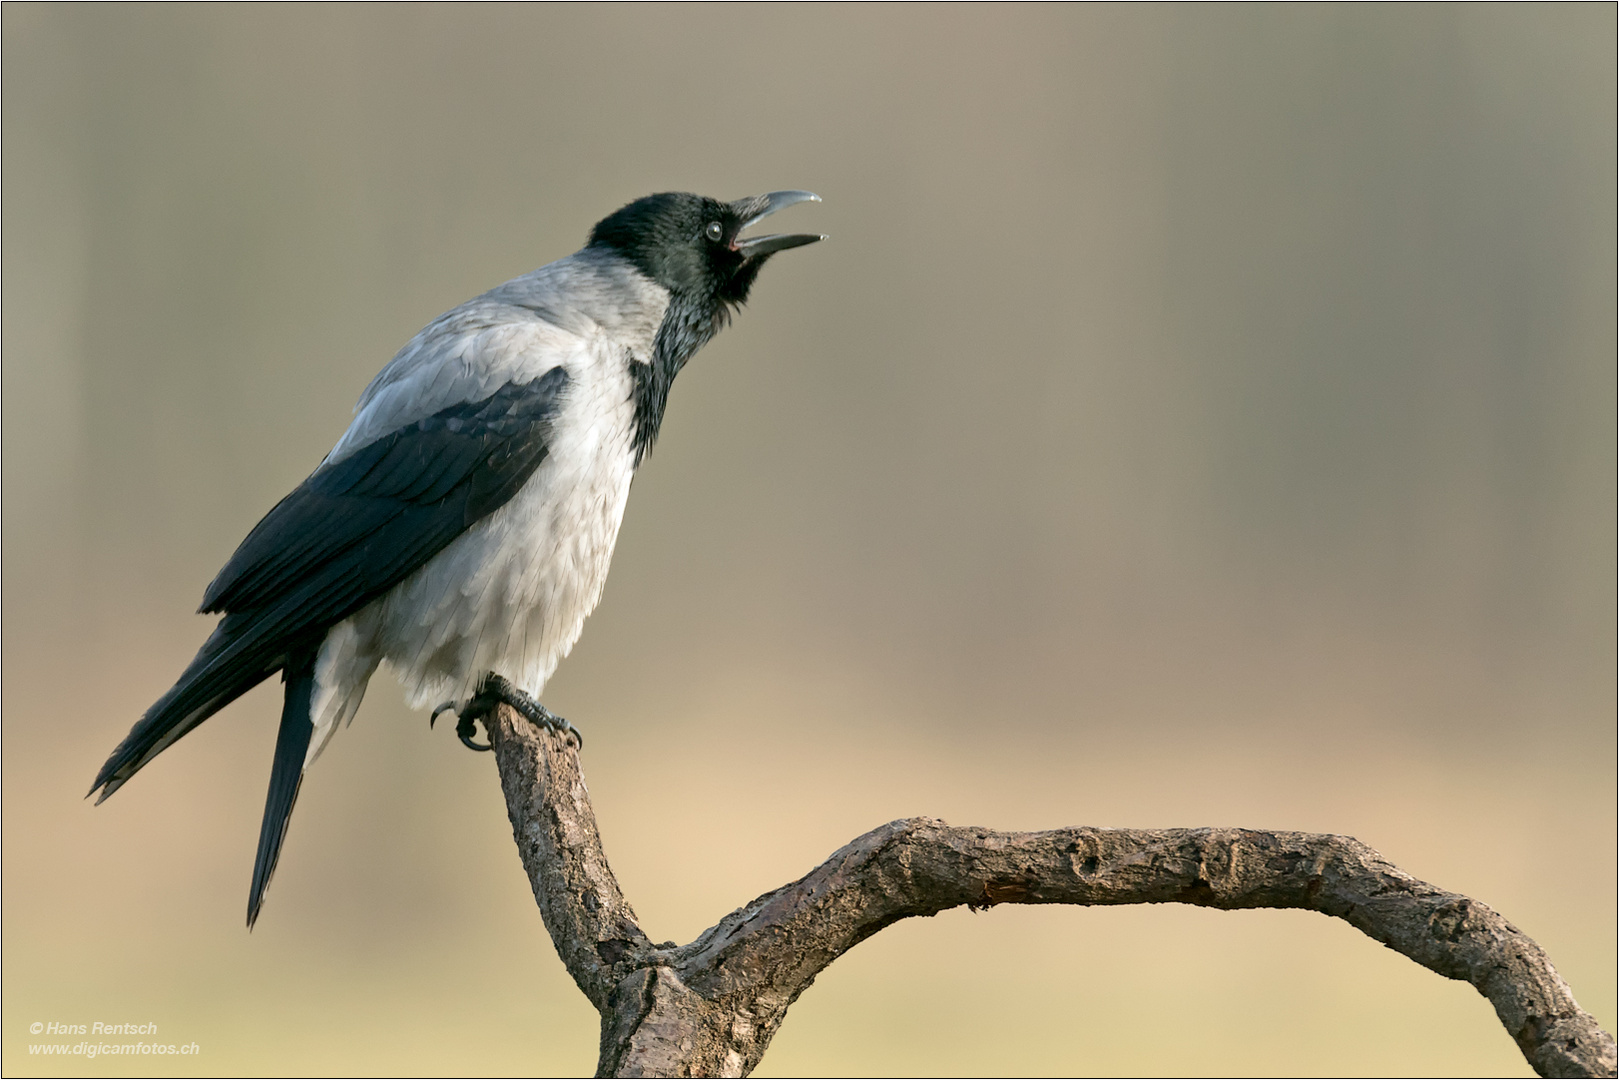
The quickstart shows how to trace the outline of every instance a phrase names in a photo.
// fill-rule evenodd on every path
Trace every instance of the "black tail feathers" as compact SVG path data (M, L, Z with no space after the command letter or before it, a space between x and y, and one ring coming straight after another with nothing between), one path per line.
M274 871L298 791L313 728L311 715L315 662L322 635L306 635L289 643L276 620L257 612L226 614L174 686L146 712L104 763L90 791L102 802L154 757L205 720L280 669L287 688L250 894L248 924L250 928L258 916L265 889Z
M316 650L307 649L289 659L284 674L286 685L284 703L248 902L247 925L252 929L261 909L264 893L275 870L300 788L306 758L313 732L312 707Z

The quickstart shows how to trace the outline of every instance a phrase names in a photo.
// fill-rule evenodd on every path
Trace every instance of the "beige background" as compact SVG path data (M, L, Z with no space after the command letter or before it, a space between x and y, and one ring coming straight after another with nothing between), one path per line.
M1494 905L1547 947L1585 1006L1615 1026L1614 629L1614 8L77 8L7 5L4 14L4 1072L585 1073L594 1065L597 1024L550 949L515 856L492 764L408 711L386 675L308 779L259 929L241 926L280 693L264 686L186 739L101 808L80 799L103 757L179 671L211 626L191 609L237 541L331 446L368 378L425 320L480 290L576 249L595 219L647 191L811 188L827 200L779 219L833 240L775 261L744 314L681 375L658 450L637 481L605 601L545 698L589 734L586 765L613 861L650 934L682 940L881 821L922 813L985 826L1240 825L1353 833L1419 876ZM1485 1002L1332 921L1305 913L1005 908L896 925L833 966L792 1010L762 1073L1528 1073ZM196 1059L47 1062L27 1054L30 1022L157 1022L162 1041L199 1043Z

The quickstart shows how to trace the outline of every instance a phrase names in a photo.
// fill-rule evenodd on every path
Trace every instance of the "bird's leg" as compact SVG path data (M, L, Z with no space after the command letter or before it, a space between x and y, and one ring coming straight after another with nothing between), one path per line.
M452 702L439 706L430 717L430 724L444 711L456 711L458 715L457 733L463 743L471 749L482 751L491 749L490 745L474 742L472 737L475 733L474 721L487 718L499 704L507 704L534 724L572 739L576 747L582 749L582 734L566 720L554 714L533 697L515 686L506 679L491 672L482 680L473 698L463 705Z

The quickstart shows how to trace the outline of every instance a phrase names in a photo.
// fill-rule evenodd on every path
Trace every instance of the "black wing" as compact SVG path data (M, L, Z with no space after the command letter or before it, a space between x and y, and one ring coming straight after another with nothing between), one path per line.
M324 632L414 572L470 526L510 500L545 459L568 373L559 366L527 384L508 384L481 401L458 404L398 430L333 463L322 465L256 526L205 592L202 610L226 615L174 687L147 712L106 762L93 787L105 798L155 755L227 703L286 665L289 654L317 645Z

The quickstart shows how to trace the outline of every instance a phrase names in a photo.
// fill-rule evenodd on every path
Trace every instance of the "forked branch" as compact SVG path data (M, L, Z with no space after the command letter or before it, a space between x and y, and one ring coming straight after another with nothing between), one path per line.
M643 933L606 860L574 746L503 707L490 719L490 732L517 845L548 931L565 965L602 1016L599 1076L745 1076L757 1065L793 1001L825 967L854 945L899 919L965 906L984 909L1002 903L1124 904L1178 902L1222 909L1303 908L1344 919L1365 934L1446 977L1468 981L1487 998L1535 1071L1543 1076L1615 1076L1615 1042L1577 1002L1540 947L1489 907L1412 878L1356 839L1335 835L1231 829L1150 830L1071 828L1035 833L1006 833L921 818L889 823L850 842L809 874L736 910L688 945L655 944Z

